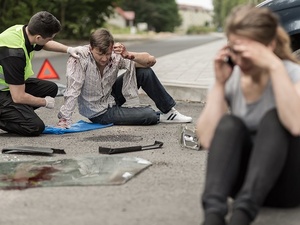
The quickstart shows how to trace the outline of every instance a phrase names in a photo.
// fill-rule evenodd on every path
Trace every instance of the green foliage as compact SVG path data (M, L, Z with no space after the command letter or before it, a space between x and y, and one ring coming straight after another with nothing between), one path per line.
M187 31L186 33L189 34L206 34L211 32L214 31L214 28L205 26L190 26Z
M28 21L30 12L30 0L20 1L0 0L0 32L4 31L4 30L13 25L18 24L22 24Z
M103 27L107 29L113 34L130 34L130 27L121 28L121 27L109 24L107 24L105 23Z
M92 29L102 27L106 18L110 16L113 12L113 6L120 0L50 0L46 1L42 0L0 0L0 32L13 25L18 24L26 24L34 13L43 10L48 11L57 17L61 22L63 29L58 35L59 38L77 39L88 38Z
M233 8L238 5L245 4L251 4L256 5L264 1L262 0L221 0L223 1L217 0L213 0L214 12L214 22L217 28L221 29L224 26L226 18L232 9Z
M165 1L158 0L154 0L150 1L146 0L122 0L120 6L125 10L131 11L135 11L135 23L144 22L148 24L149 29L158 32L166 31L167 32L173 32L177 26L181 25L181 20L175 0L163 0Z

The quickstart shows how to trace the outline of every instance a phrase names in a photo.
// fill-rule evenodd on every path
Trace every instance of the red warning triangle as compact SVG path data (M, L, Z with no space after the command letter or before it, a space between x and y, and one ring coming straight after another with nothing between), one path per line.
M48 59L45 59L45 60L38 74L37 78L42 79L59 79L59 77L57 73L54 69L52 65L50 63Z

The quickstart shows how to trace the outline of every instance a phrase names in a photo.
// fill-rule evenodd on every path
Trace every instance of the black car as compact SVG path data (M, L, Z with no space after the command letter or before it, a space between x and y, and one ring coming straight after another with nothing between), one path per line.
M291 46L293 50L298 57L300 58L300 0L266 0L258 5L257 7L267 7L271 9L271 10L279 15L280 20L281 24L287 32L289 35L291 39Z

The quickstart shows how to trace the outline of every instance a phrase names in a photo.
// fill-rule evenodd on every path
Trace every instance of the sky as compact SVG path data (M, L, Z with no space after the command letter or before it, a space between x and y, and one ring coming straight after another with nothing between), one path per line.
M177 3L184 4L199 6L201 6L208 9L213 9L212 2L212 0L176 0Z

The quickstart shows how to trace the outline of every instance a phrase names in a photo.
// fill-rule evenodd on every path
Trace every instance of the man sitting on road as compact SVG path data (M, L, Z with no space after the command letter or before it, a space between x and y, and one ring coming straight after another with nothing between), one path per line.
M166 91L151 68L156 62L155 57L145 52L140 53L127 51L124 45L119 43L114 44L114 38L108 30L102 28L93 32L90 37L90 45L84 46L88 53L87 57L76 58L70 57L67 63L67 87L64 96L64 104L61 108L58 114L59 121L57 126L65 128L69 128L72 123L71 118L77 102L80 114L95 123L103 124L128 125L149 125L156 124L160 122L171 123L187 123L192 121L192 118L180 114L174 107L176 104L174 100ZM161 113L156 112L148 106L144 107L139 106L138 89L141 87L154 102ZM124 75L118 76L119 70L125 70Z

